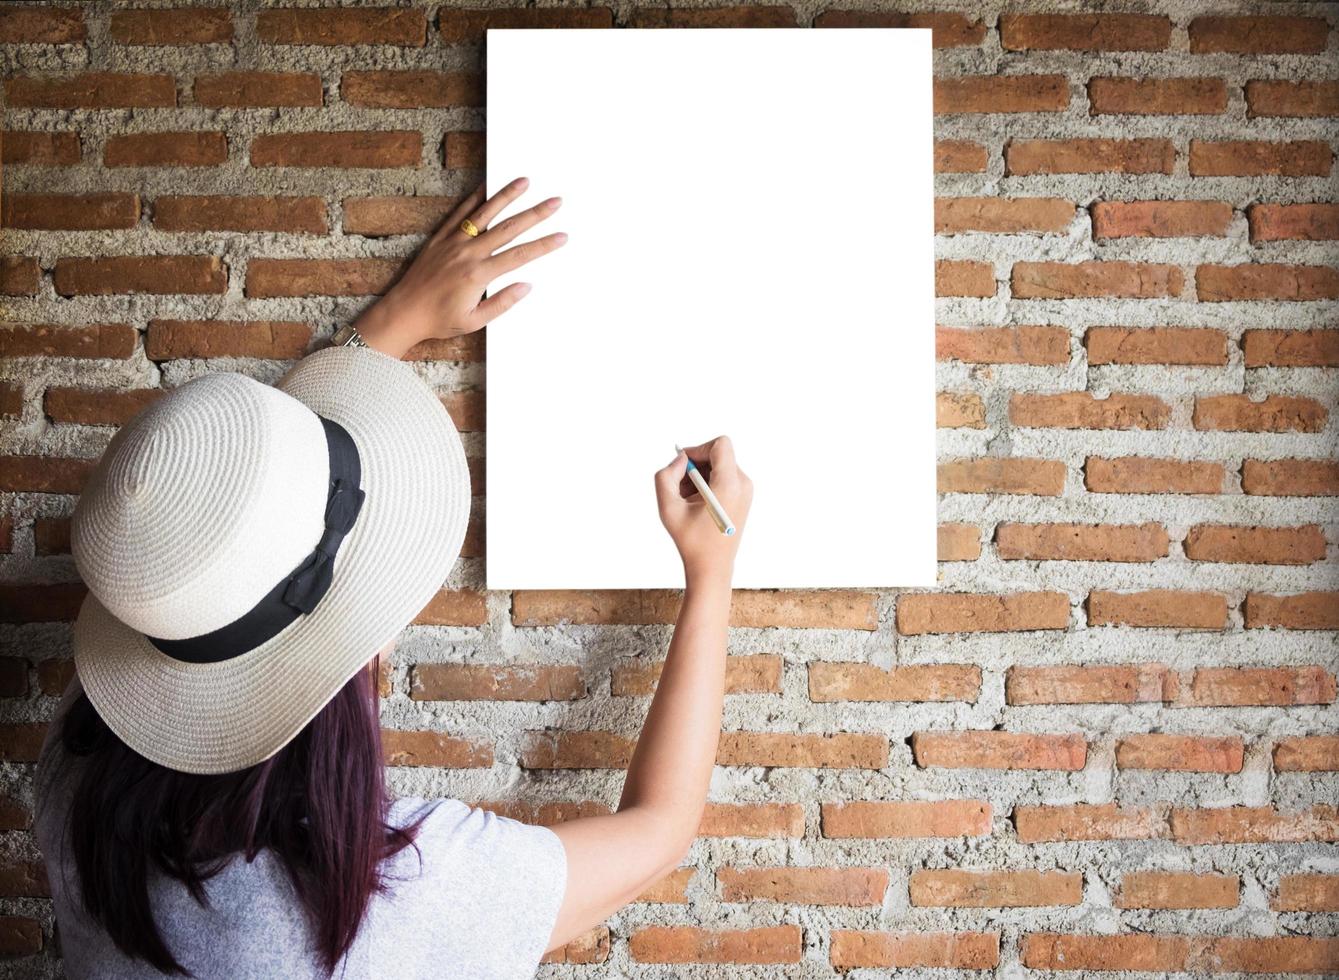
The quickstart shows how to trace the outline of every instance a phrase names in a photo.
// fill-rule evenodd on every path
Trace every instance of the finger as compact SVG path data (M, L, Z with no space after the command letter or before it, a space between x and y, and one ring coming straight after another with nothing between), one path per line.
M732 440L724 434L709 442L709 458L713 471L717 473L734 473L737 469Z
M439 226L432 238L437 239L458 230L462 222L467 215L481 204L484 198L484 185L481 183L469 194L459 200Z
M507 184L498 192L469 214L470 218L481 232L487 228L488 224L522 193L527 188L529 183L528 178L520 177Z
M568 240L566 233L558 232L547 236L506 249L481 263L480 268L489 280L512 271L562 246Z
M531 287L529 283L518 282L509 285L494 295L480 303L473 312L481 327L490 323L513 306L530 291Z
M687 455L680 451L667 466L656 472L655 479L658 496L665 502L671 502L676 499L682 499L678 491L679 485L687 470Z
M535 206L506 219L480 236L478 241L490 254L513 240L520 234L552 215L561 204L561 198L553 197Z

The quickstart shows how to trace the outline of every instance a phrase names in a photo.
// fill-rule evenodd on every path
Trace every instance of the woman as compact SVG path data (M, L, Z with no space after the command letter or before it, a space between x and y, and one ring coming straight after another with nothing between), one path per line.
M375 681L379 658L448 577L462 543L471 490L460 439L438 399L399 358L422 339L460 337L499 317L529 290L517 283L479 302L487 283L563 245L561 233L504 248L558 210L556 197L488 227L527 187L521 178L486 201L480 189L459 204L397 284L341 335L349 341L303 358L273 387L227 372L210 373L176 388L118 430L88 480L72 521L72 551L89 591L72 632L77 671L38 763L37 832L48 867L68 977L526 977L542 956L599 923L677 865L693 840L703 811L720 726L731 573L752 493L725 437L687 450L654 475L659 514L683 560L686 588L668 656L615 813L542 829L448 800L386 799ZM685 476L689 457L701 467L740 531L721 536Z

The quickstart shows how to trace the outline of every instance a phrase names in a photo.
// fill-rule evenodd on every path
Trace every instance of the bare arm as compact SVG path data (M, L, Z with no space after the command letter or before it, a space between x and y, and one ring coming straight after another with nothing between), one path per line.
M751 483L735 464L729 440L723 437L685 452L710 475L710 483L737 526L736 534L728 539L717 530L695 490L689 496L684 453L656 476L662 518L685 559L685 591L667 657L640 737L629 766L617 813L571 821L552 828L564 844L568 867L567 889L547 948L554 949L596 925L676 867L692 843L702 819L720 731L733 559L751 499Z

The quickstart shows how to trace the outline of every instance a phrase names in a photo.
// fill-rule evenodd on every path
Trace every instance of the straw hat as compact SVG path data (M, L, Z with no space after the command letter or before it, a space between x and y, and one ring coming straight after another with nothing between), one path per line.
M360 668L416 616L446 580L462 546L472 493L461 440L442 403L405 363L370 348L330 347L306 356L272 387L238 373L211 373L187 382L145 408L116 433L90 476L73 516L71 532L74 561L89 590L73 629L78 678L96 710L121 739L145 757L178 771L224 773L261 763L287 744Z

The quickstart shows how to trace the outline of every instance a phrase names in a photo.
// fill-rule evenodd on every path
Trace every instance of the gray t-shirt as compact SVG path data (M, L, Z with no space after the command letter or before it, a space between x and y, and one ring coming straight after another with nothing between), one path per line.
M372 897L357 939L335 972L335 978L460 978L464 980L518 980L533 977L553 927L566 885L566 855L557 834L451 800L405 798L394 803L389 820L399 826L428 811L415 839L419 851L407 847L384 864L391 891ZM171 952L200 980L286 977L296 980L326 976L311 951L308 927L285 871L269 851L264 851L250 864L239 855L206 884L210 907L201 907L177 880L164 877L150 880L154 918ZM143 980L166 977L143 962L124 958L106 934L82 912L73 863L65 863L60 838L65 816L64 794L54 787L39 795L34 827L47 864L67 977L73 980ZM43 771L63 749L50 736L39 763L38 786L43 786Z

